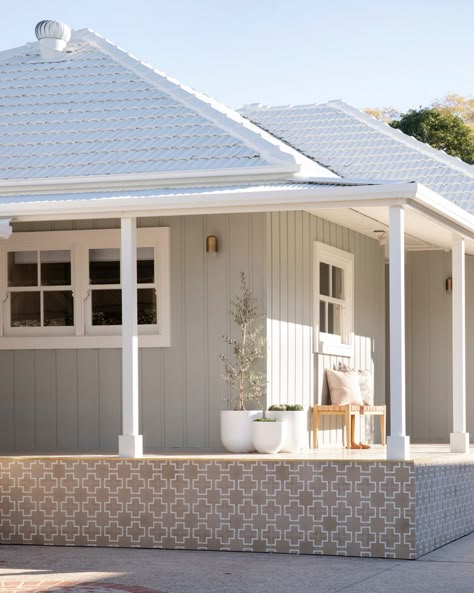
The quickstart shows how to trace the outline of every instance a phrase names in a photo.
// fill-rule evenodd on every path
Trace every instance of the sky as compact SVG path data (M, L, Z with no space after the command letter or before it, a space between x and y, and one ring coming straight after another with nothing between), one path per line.
M12 48L35 40L34 29L37 22L44 19L62 20L73 29L89 27L130 53L160 70L234 108L250 103L277 105L317 103L340 98L356 107L394 107L400 111L426 106L452 92L474 99L474 2L470 0L384 0L178 0L15 0L3 11L0 50Z

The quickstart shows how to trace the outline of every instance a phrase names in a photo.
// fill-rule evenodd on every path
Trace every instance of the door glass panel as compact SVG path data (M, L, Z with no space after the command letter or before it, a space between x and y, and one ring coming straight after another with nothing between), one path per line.
M38 286L38 280L37 251L17 251L17 252L8 252L8 284L10 287L31 286Z
M74 323L73 308L73 298L72 291L46 291L44 294L44 325L49 327L68 326L72 326Z
M42 286L66 286L71 284L71 256L70 251L43 251L40 253L41 271L41 282Z
M11 302L11 327L38 327L41 325L40 302L40 292L15 292L10 294Z

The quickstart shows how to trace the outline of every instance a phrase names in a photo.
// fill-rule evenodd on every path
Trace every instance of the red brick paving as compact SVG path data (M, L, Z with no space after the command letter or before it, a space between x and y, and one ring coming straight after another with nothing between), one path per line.
M67 581L49 578L24 581L18 579L0 581L0 593L164 593L155 589L151 589L133 585L125 585L109 583L88 583Z

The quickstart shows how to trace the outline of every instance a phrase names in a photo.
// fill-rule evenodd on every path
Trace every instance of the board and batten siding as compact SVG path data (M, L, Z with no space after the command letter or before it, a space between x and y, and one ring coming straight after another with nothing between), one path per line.
M375 403L385 403L385 284L384 249L375 240L305 212L267 213L267 335L269 342L267 369L269 380L268 403L302 403L308 412L308 429L311 428L311 406L316 403L329 403L325 373L326 368L337 368L338 362L343 362L354 368L370 370L374 376ZM312 301L313 297L313 245L316 240L354 254L354 357L350 359L313 353ZM327 417L320 420L320 446L342 445L342 417Z
M219 411L226 408L227 387L221 378L222 364L218 357L225 347L221 336L233 332L229 311L230 299L238 294L240 287L240 272L244 271L263 311L264 307L265 283L265 214L226 215L150 218L139 219L138 226L169 226L171 230L171 347L140 349L141 426L146 451L180 448L187 449L220 448ZM121 349L79 349L75 350L30 350L0 351L0 451L116 451L121 427ZM15 230L22 232L118 228L119 220L98 220L15 224ZM205 254L205 242L207 235L217 235L219 242L219 252L216 256Z
M446 289L446 279L451 276L452 252L436 251L408 252L406 260L407 295L406 303L407 375L407 432L414 442L448 442L452 427L452 296ZM472 305L474 292L474 257L466 255L466 350L467 430L471 435L472 442L474 434L474 366L471 362L474 355L474 309Z

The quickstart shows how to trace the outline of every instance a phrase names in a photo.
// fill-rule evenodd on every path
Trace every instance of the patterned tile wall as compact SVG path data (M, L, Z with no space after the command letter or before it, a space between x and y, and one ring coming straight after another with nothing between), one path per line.
M465 535L474 531L474 459L459 458L445 463L419 463L415 465L416 485L416 524L417 542L416 549L418 557Z
M223 550L410 558L415 557L414 465L409 463L353 462L187 460L55 459L0 459L0 543L9 543Z

